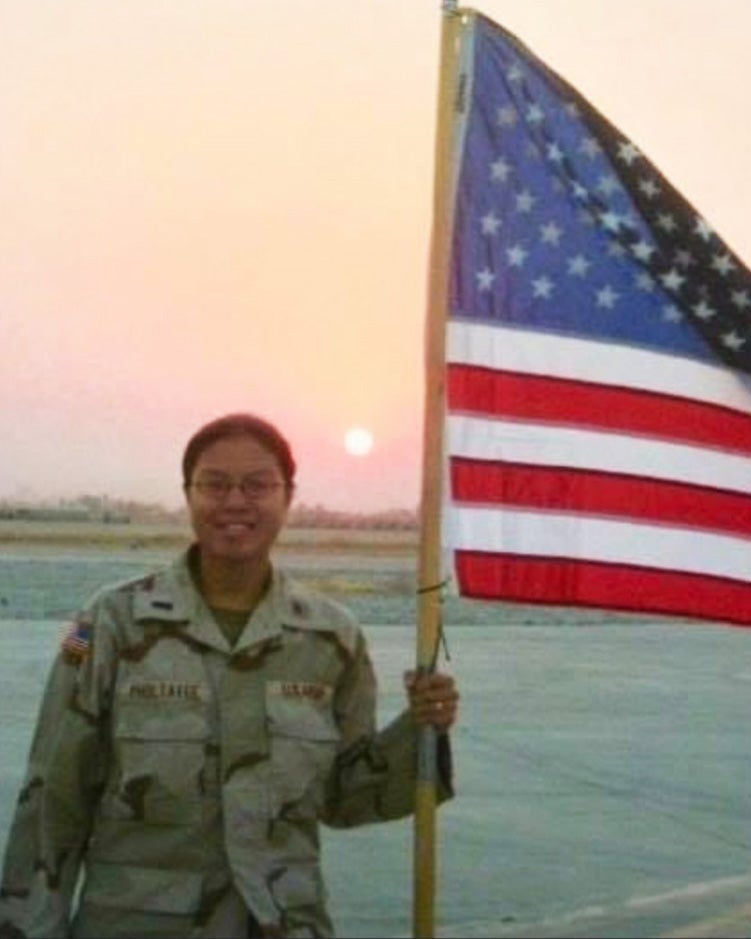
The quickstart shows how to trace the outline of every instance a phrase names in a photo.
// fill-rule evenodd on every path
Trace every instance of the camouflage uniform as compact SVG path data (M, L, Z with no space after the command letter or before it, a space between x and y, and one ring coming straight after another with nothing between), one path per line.
M272 585L232 649L191 579L187 554L148 578L100 592L78 618L77 638L66 643L52 670L32 745L30 763L9 838L0 898L0 923L10 935L16 927L29 936L331 936L320 869L318 821L340 828L401 817L413 810L415 759L413 722L406 711L382 731L375 733L375 679L363 636L346 610L274 572ZM438 798L449 796L450 772L446 764ZM80 868L83 892L73 903ZM442 737L439 752L448 755L448 740Z

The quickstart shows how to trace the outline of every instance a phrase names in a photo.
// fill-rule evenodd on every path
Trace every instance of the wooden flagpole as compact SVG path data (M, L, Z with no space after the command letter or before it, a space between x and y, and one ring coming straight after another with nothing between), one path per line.
M461 19L456 0L443 0L435 154L432 234L431 238L425 344L425 389L419 570L418 615L416 662L418 674L433 671L440 637L442 580L441 518L443 495L443 434L445 383L445 340L453 198L454 107L457 93L458 36ZM418 732L418 761L414 826L413 893L413 935L422 939L434 937L436 862L435 815L436 801L436 734L433 727L425 727Z

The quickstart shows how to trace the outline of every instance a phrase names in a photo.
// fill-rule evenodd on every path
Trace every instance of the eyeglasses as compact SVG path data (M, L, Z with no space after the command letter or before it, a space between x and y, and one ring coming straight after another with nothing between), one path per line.
M251 501L261 501L283 486L282 481L248 477L236 482L224 477L213 477L205 479L200 479L190 484L191 487L196 489L205 497L215 501L222 501L226 499L234 488L238 488L245 499Z

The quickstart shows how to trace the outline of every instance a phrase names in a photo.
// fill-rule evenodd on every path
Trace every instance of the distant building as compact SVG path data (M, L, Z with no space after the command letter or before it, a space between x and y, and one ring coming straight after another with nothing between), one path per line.
M30 506L4 504L0 506L0 519L22 521L73 522L108 523L130 524L130 517L126 514L113 509L105 508L96 512L84 507L66 506L55 507L51 506Z

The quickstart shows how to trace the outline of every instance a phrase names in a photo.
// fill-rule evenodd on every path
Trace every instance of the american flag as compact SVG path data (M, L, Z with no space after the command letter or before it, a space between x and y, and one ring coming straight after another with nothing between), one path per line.
M65 627L61 649L64 660L71 664L78 664L87 656L90 650L92 634L91 624L78 620L74 620Z
M751 625L751 273L702 217L628 139L508 32L477 13L465 35L458 103L461 132L456 180L447 344L447 448L449 488L443 543L450 549L459 590L464 596L654 612Z

